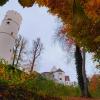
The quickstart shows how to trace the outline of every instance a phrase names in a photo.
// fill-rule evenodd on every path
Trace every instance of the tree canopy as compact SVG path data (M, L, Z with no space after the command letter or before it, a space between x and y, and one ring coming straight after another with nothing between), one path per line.
M40 6L44 6L48 8L50 13L59 17L62 21L66 29L66 36L73 38L73 39L80 47L84 47L84 49L90 52L94 53L95 57L99 59L100 61L100 0L18 0L18 2L22 5L20 6L27 7L32 7L34 3L35 4L38 4ZM1 0L1 2L8 1L6 0Z
M2 6L7 3L8 0L0 0L0 6Z

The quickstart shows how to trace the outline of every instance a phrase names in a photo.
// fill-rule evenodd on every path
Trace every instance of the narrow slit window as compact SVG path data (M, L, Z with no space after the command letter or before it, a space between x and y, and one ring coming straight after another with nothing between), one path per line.
M12 51L10 48L10 53Z

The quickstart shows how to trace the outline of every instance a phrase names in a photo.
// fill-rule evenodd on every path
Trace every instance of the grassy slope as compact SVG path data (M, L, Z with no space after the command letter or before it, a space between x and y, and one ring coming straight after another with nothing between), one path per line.
M13 67L1 64L0 67L0 84L1 86L5 84L6 88L7 86L8 95L10 92L10 94L12 93L13 97L16 92L16 96L17 95L21 95L20 91L21 92L23 93L21 94L25 93L23 91L26 91L27 95L29 92L31 96L31 94L36 94L41 96L45 96L45 95L58 97L59 96L79 96L80 94L80 92L78 88L71 87L67 86L66 87L62 85L52 82L54 81L48 80L44 78L39 74L35 72L33 74L29 75L28 75L25 73L17 69L14 69ZM14 91L15 91L14 94L13 91Z
M76 88L69 86L64 86L60 84L54 83L53 81L49 80L48 80L44 78L39 74L35 72L33 74L29 75L28 75L25 73L17 69L14 69L13 67L5 65L0 65L0 85L0 89L4 91L0 92L4 94L1 95L4 95L5 99L7 96L7 100L12 100L13 97L13 100L62 100L58 97L64 96L62 97L67 96L80 96L80 92L78 87L74 87ZM3 90L1 87L4 87Z
M39 93L40 94L54 96L79 96L80 94L80 92L78 88L70 87L72 86L68 87L70 86L66 86L59 84L52 82L54 81L48 80L39 75L37 77L29 79L24 82L24 86L25 86L31 91L35 91Z

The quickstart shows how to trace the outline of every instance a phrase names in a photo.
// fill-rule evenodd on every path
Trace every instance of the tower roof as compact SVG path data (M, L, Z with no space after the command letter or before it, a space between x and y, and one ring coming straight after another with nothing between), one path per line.
M22 19L21 15L17 12L13 10L9 10L9 12L8 10L4 19L9 19L10 18L18 24L21 24Z
M51 72L55 72L57 69L54 65L51 70Z

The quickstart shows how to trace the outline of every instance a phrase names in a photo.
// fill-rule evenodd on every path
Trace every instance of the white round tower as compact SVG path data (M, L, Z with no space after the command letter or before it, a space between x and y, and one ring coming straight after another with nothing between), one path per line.
M7 12L5 17L1 24L0 29L0 58L2 58L6 60L7 62L8 60L9 65L11 63L11 59L13 51L14 43L15 45L15 40L17 36L17 34L19 30L22 19L21 15L15 11L11 10Z

